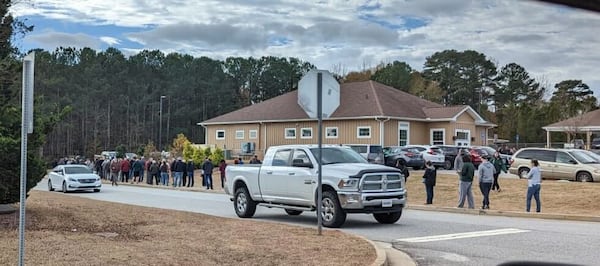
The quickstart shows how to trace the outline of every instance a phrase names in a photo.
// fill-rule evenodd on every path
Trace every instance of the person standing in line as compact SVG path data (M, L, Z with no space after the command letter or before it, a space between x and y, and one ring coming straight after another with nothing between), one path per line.
M410 174L408 168L407 168L404 160L398 160L396 164L396 168L398 168L402 173L404 177L405 181L405 183L407 182L407 178L408 178ZM430 163L432 162L427 161Z
M188 178L187 187L194 187L194 174L195 166L192 160L190 159L187 163L186 167L187 173Z
M502 191L501 190L498 181L499 175L502 171L506 173L507 173L507 167L504 161L500 156L500 155L499 151L495 152L493 158L492 156L491 163L494 165L495 169L494 178L492 186L492 190L496 190L498 192Z
M185 168L182 174L182 179L181 186L185 187L187 183L187 174L188 176L187 168L187 164L185 159L182 159L182 161L185 166Z
M539 167L539 161L534 159L530 162L532 167L528 174L527 173L528 185L526 203L526 211L530 213L531 202L532 196L536 201L536 212L541 212L540 189L541 191L541 171Z
M165 159L163 159L161 163L159 168L161 177L161 184L164 186L168 186L169 182L169 166Z
M433 199L434 195L434 188L436 184L436 178L437 172L435 168L432 164L431 161L427 161L425 165L426 167L423 177L423 182L425 186L427 198L425 204L428 205L432 204Z
M479 183L480 190L483 196L483 200L481 209L489 209L489 195L492 185L494 179L495 171L495 167L489 160L489 156L485 154L482 158L482 162L478 169Z
M130 175L129 174L129 173L131 169L131 165L128 159L124 158L121 164L122 180L123 178L122 182L129 182Z
M177 160L175 159L171 159L171 163L169 165L170 176L172 177L173 181L173 186L175 186L176 185L175 181L176 177L175 176L175 167Z
M159 167L156 162L152 159L149 159L148 161L150 165L149 166L147 171L148 175L147 178L147 182L149 185L153 185L154 180L158 186L160 183L159 174L160 172Z
M181 157L178 157L176 161L174 162L174 166L172 170L173 172L174 170L174 179L173 186L176 187L181 187L182 185L182 178L183 174L186 170L186 166L183 162Z
M454 170L458 173L459 177L463 166L463 157L464 157L463 153L463 149L461 149L459 148L456 156L454 162Z
M119 177L118 177L120 169L119 163L117 159L115 158L113 158L110 163L110 174L111 186L118 186L118 182L117 182Z
M141 167L140 173L140 177L139 182L143 182L144 178L144 174L146 173L148 169L146 163L145 157L143 156L142 156L139 161L140 161Z
M238 164L243 165L244 163L242 158L240 156L238 159Z
M105 158L104 162L102 163L103 179L108 180L110 180L110 165L111 161L110 158Z
M224 188L224 183L226 182L226 178L225 173L227 165L226 161L222 159L219 163L219 169L220 173L221 183L222 188Z
M141 174L141 173L143 170L143 165L141 162L141 160L138 160L134 157L132 168L133 174L133 178L132 182L138 183L142 181Z
M207 189L213 190L212 178L212 174L214 167L214 166L211 161L211 159L207 157L205 160L205 161L202 166L202 170L203 169L206 182L206 189L209 190Z
M463 165L460 173L459 192L459 199L458 208L463 208L465 200L467 200L469 209L474 209L474 203L472 189L472 185L475 169L470 157L466 155L462 157Z

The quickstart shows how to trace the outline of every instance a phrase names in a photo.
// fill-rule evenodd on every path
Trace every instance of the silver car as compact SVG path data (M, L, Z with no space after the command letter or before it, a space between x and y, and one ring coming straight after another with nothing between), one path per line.
M99 192L101 188L102 184L98 175L93 173L91 169L84 165L70 164L72 165L60 165L54 168L48 175L48 190L53 191L56 189L60 189L64 193L72 191L88 190L92 190L95 192Z

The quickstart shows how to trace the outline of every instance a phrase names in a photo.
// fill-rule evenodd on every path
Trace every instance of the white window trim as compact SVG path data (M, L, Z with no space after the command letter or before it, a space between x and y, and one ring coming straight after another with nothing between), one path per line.
M284 131L284 138L287 139L296 139L297 134L296 129L297 128L285 128ZM287 134L288 131L290 131L293 130L294 132L294 137L288 137Z
M339 131L338 127L326 127L325 134L325 138L330 139L337 139L339 135ZM336 135L334 136L328 136L327 133L330 129L335 129Z
M257 139L258 137L258 130L249 130L249 139ZM252 137L252 136L254 132L254 137Z
M462 133L467 133L468 135L467 139L466 140L466 141L471 142L471 136L472 138L471 131L472 130L464 129L455 129L455 136L457 136L459 132Z
M226 135L226 131L224 130L216 130L215 132L215 136L217 140L224 140ZM223 133L223 137L219 137L219 133L221 132Z
M404 121L399 121L398 127L398 131L402 129L406 129L407 131L407 136L406 145L410 145L410 122ZM398 145L400 145L400 140L398 137Z
M358 126L357 129L356 134L357 138L362 139L372 138L371 137L372 133L372 129L371 126ZM367 136L360 136L360 130L362 129L369 129L369 135Z
M235 139L243 139L241 140L245 139L245 130L236 130L235 133ZM237 133L241 133L241 137L237 135L239 134Z
M445 128L431 128L430 131L430 145L434 145L433 134L433 133L437 131L441 131L443 135L442 138L442 144L440 145L445 145L446 143L445 144L446 137ZM436 144L439 145L441 144Z
M313 137L313 131L312 127L310 128L301 128L300 137L302 139L312 139ZM303 131L305 130L310 130L310 137L307 137L303 136Z

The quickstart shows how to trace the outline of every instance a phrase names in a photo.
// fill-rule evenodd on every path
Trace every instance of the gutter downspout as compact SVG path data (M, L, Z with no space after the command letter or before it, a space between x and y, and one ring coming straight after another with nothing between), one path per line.
M391 119L388 117L384 120L379 120L379 118L375 118L376 121L379 121L380 125L379 124L380 138L379 143L382 147L384 146L385 134L385 122L389 121Z
M204 125L200 123L197 123L197 125L199 125L204 128L204 144L207 145L208 143L208 133L207 126Z
M259 122L259 132L260 136L263 136L262 142L259 136L258 138L260 142L259 144L259 148L262 152L262 155L263 159L266 152L266 138L267 140L266 131L266 124L262 123L264 122ZM263 133L263 124L265 128L264 132L264 136ZM264 149L263 147L264 144Z

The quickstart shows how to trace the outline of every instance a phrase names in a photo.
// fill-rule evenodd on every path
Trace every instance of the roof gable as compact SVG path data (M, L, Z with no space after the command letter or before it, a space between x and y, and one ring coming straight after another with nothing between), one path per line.
M579 116L577 116L564 120L545 126L544 129L558 128L581 127L600 127L600 109L588 112Z

